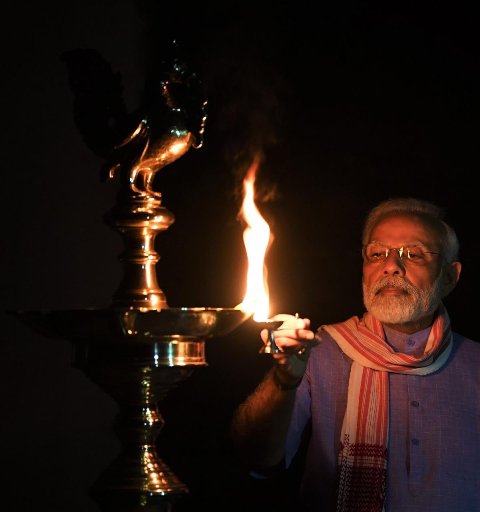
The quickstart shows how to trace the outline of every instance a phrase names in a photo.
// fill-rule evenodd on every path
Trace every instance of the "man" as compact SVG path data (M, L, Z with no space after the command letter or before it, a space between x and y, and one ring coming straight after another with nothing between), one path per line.
M240 452L254 473L263 475L290 466L300 446L307 444L298 510L366 512L480 511L480 345L452 331L448 314L442 301L454 288L460 276L459 245L455 232L443 219L441 210L431 203L413 198L396 198L382 202L369 213L362 236L364 316L354 316L344 322L321 326L315 334L310 328L310 321L288 315L274 316L285 322L272 334L279 353L272 353L273 366L258 387L236 411L232 425L232 433ZM269 343L268 330L260 332L264 343Z

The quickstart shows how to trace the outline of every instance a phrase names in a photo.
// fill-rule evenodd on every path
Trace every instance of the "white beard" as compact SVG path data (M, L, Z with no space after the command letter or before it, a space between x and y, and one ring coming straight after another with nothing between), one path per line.
M442 285L442 271L433 284L431 288L423 290L417 288L403 278L396 276L385 277L368 289L363 282L363 292L364 304L367 310L375 316L380 322L388 324L400 324L417 321L425 316L434 312L440 304L443 292ZM405 291L406 293L394 296L391 295L385 296L376 293L386 286L395 286Z

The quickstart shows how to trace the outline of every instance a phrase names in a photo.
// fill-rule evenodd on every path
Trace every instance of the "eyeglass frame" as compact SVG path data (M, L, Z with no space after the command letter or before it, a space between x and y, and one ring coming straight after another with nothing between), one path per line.
M407 244L400 247L390 247L380 242L372 241L362 247L362 255L364 260L368 263L377 263L384 262L387 260L390 253L393 250L397 251L401 261L404 262L408 262L416 264L423 263L423 259L421 262L416 262L410 258L410 254L409 249L416 247L421 248L423 253L426 254L440 255L442 253L427 250L428 248L424 245L420 243L412 244ZM385 257L377 260L373 260L369 259L366 255L366 248L371 245L376 245L380 246L385 249ZM429 263L429 261L425 261L425 263ZM406 257L403 255L404 253Z

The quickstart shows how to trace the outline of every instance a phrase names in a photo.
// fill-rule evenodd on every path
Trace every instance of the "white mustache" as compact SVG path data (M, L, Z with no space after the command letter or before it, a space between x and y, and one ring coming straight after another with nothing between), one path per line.
M376 294L381 290L387 287L395 287L403 290L409 293L414 293L417 291L415 287L404 279L400 277L394 277L390 276L382 279L373 285L372 290L373 293Z

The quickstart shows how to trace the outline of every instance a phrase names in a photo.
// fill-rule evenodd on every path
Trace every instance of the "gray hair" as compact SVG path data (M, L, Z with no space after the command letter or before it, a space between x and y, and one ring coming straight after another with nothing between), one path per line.
M365 245L370 241L371 232L378 223L385 218L396 215L404 215L414 217L418 217L422 220L432 225L438 233L442 252L444 257L447 262L451 262L458 259L459 249L459 242L456 234L453 228L444 221L445 214L444 210L435 204L428 201L410 197L401 197L384 200L372 209L366 218L362 234L362 244Z

